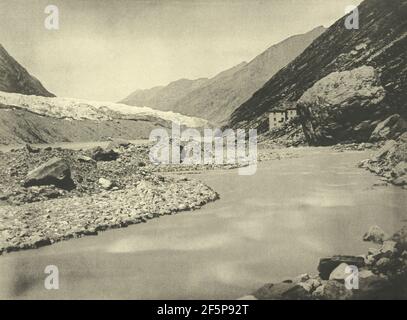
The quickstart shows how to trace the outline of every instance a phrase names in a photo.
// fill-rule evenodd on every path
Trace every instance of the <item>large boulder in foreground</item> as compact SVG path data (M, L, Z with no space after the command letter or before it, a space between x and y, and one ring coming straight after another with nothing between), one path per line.
M381 85L376 70L370 66L363 66L349 71L338 72L334 72L323 78L317 82L303 94L297 102L297 108L306 139L312 145L327 145L334 144L345 141L367 141L371 134L377 124L371 118L380 107L379 106L385 97L385 90Z
M59 188L67 190L75 189L75 185L71 177L71 172L69 164L64 160L60 158L52 158L47 162L38 167L32 171L28 173L24 183L24 187L47 185L54 185Z

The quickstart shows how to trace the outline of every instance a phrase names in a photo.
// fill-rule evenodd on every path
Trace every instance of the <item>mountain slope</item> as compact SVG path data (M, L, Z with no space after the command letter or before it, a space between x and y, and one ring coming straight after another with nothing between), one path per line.
M152 107L153 108L164 111L171 111L173 107L177 100L191 92L206 83L208 79L204 78L196 79L197 80L182 79L172 82L166 86L160 86L149 89L143 90L137 90L130 95L119 103L129 104L128 105Z
M21 66L15 59L11 57L0 43L0 91L19 93L29 95L37 95L50 97L54 95L46 90L40 82L39 80L29 74L26 69Z
M217 77L213 78L205 85L192 92L178 101L173 110L180 113L192 116L199 116L216 123L220 123L227 119L237 107L238 107L245 101L269 79L278 71L289 63L296 57L319 36L326 30L322 27L319 27L309 32L301 35L293 36L271 47L235 72L221 78Z
M108 102L91 101L80 99L53 97L47 97L0 92L0 144L10 144L27 142L34 143L45 143L69 141L75 142L84 141L98 141L107 137L121 137L129 139L148 139L152 130L156 128L171 128L172 122L178 122L185 127L202 127L207 126L207 121L199 118L190 117L172 112L159 111L146 107L138 107Z
M214 123L221 123L227 119L235 109L245 101L273 75L296 57L316 38L326 30L322 26L307 33L291 37L280 43L271 47L248 63L244 62L220 73L211 79L181 80L184 85L180 91L177 87L178 80L165 87L157 87L147 90L138 90L121 102L131 105L143 105L162 110L171 110L182 114L204 118ZM193 88L184 84L188 82L197 86Z
M268 113L273 109L295 104L300 100L300 121L314 144L343 141L351 138L356 127L367 127L367 134L362 138L365 139L378 123L390 115L396 113L406 116L407 86L407 0L366 0L359 6L360 22L360 30L347 30L344 24L345 16L338 21L316 40L297 58L273 77L247 101L234 112L228 125L235 128L257 128L261 133L268 130ZM344 89L343 79L353 79L354 83L347 83L353 95ZM382 92L379 99L366 99L370 96L374 97L377 92ZM375 92L363 92L366 84ZM317 135L325 135L322 142ZM337 97L330 101L331 96ZM342 90L341 96L338 90Z

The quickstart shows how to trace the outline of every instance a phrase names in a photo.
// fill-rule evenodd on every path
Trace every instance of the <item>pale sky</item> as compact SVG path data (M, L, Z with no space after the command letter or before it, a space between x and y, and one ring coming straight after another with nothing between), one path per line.
M360 0L160 0L0 0L0 42L10 54L40 80L48 90L59 96L108 101L118 101L137 89L143 89L165 84L181 78L210 77L243 61L249 61L270 46L292 35L306 32L320 25L327 27L344 15L346 6L360 4ZM59 8L60 29L51 31L44 27L45 14L43 9L51 3Z

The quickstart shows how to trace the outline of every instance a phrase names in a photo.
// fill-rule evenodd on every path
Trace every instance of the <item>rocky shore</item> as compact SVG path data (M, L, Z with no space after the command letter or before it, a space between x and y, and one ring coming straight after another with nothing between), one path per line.
M334 256L320 259L317 276L305 274L276 283L268 283L250 295L240 299L279 300L347 300L382 299L407 299L407 225L390 237L377 226L373 226L363 237L364 241L374 242L377 246L368 250L367 254L356 256ZM357 288L347 289L344 281L350 276L347 266L354 266L358 268L357 277Z
M361 162L359 166L368 170L382 177L383 181L386 183L390 183L407 189L407 132L400 136L397 140L388 140L376 154L371 159L367 159Z
M217 193L202 183L183 177L168 177L152 172L142 160L146 156L136 150L140 147L121 141L114 141L107 149L97 148L85 151L78 151L56 148L37 149L28 145L24 148L0 154L0 253L43 246L62 240L87 235L96 235L98 231L140 223L152 218L181 211L198 209L203 205L218 198Z

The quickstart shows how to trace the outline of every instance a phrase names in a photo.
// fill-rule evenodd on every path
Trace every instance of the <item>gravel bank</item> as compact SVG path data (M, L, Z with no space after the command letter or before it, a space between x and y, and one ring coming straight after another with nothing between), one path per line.
M126 226L164 215L177 213L181 211L198 209L203 205L218 198L217 193L199 181L194 181L184 177L165 177L151 171L139 159L140 153L135 152L137 148L132 151L124 152L128 147L118 147L119 155L115 161L95 161L87 157L92 151L77 151L62 149L33 149L29 147L11 152L1 154L0 175L1 180L0 189L0 253L43 246L62 240L87 235L96 235L98 231ZM43 185L24 187L24 179L30 171L47 161L58 156L70 165L72 182L76 185L73 190L66 190L50 185Z

